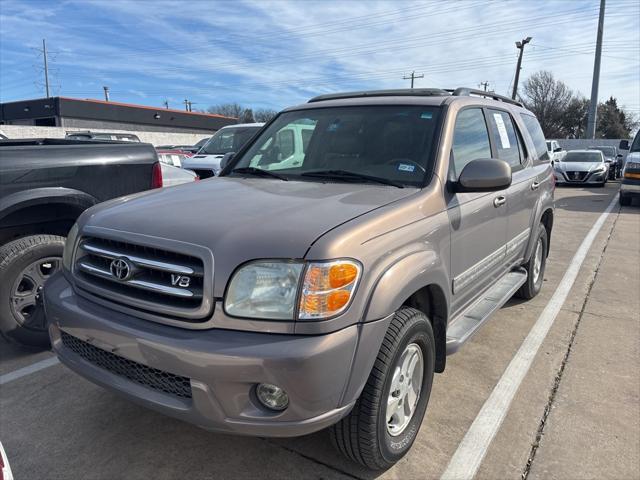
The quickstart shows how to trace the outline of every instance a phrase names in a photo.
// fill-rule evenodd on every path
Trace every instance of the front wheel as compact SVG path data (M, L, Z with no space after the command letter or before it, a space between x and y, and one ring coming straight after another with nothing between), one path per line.
M50 345L43 305L42 291L46 281L61 268L63 247L65 239L63 237L43 234L24 237L5 244L0 249L0 332L7 340L35 347L46 348Z
M412 308L403 308L396 312L388 329L368 380L351 413L331 428L331 437L336 448L349 458L370 469L377 470L390 468L409 451L417 435L425 413L433 380L435 361L435 341L430 321L423 313Z

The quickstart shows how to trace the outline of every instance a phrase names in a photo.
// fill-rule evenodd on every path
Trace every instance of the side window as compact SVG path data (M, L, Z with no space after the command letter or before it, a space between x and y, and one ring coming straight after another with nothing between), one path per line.
M533 142L534 149L535 153L534 157L537 158L538 162L549 162L550 158L545 139L544 134L536 118L531 115L522 114L521 117L526 128Z
M293 130L289 129L281 130L277 135L277 140L276 145L278 145L280 150L280 158L285 159L293 155L295 149L294 142L294 135Z
M522 160L523 156L520 147L519 141L512 118L509 113L503 111L493 110L489 110L489 122L491 126L492 134L497 153L497 158L506 161L513 169L517 169L521 168Z
M466 164L475 159L488 158L492 158L488 132L483 112L478 108L470 108L462 111L458 114L455 125L452 151L453 157L453 173L456 179Z

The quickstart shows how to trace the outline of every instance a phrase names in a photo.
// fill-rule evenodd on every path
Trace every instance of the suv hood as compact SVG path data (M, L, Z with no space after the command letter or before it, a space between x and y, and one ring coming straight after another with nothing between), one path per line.
M283 181L272 179L219 177L180 186L123 197L92 208L87 213L80 228L93 226L188 242L209 248L214 256L216 276L216 294L220 294L218 281L225 281L237 266L249 260L268 258L303 258L314 241L328 231L354 218L417 192L415 188L399 188L366 184L342 183L321 183L301 181Z

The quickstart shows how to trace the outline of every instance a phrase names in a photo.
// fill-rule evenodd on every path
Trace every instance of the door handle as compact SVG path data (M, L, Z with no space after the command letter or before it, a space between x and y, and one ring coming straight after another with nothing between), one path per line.
M531 184L531 190L537 190L539 188L540 184L539 182L535 181Z
M504 196L499 196L495 198L493 203L495 208L497 208L505 204L506 202L506 197Z

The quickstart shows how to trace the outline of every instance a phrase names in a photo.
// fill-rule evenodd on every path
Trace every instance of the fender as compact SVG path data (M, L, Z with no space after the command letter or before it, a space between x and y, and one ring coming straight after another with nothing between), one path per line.
M447 312L449 305L449 282L439 255L435 251L423 250L406 255L398 260L385 270L378 280L370 295L365 318L365 322L384 318L392 314L401 307L404 301L415 292L426 286L434 284L439 286L445 294L447 307Z
M7 216L16 211L32 206L52 203L68 205L83 211L99 202L96 198L84 192L74 189L59 187L45 187L25 190L11 194L5 197L0 198L0 221Z

